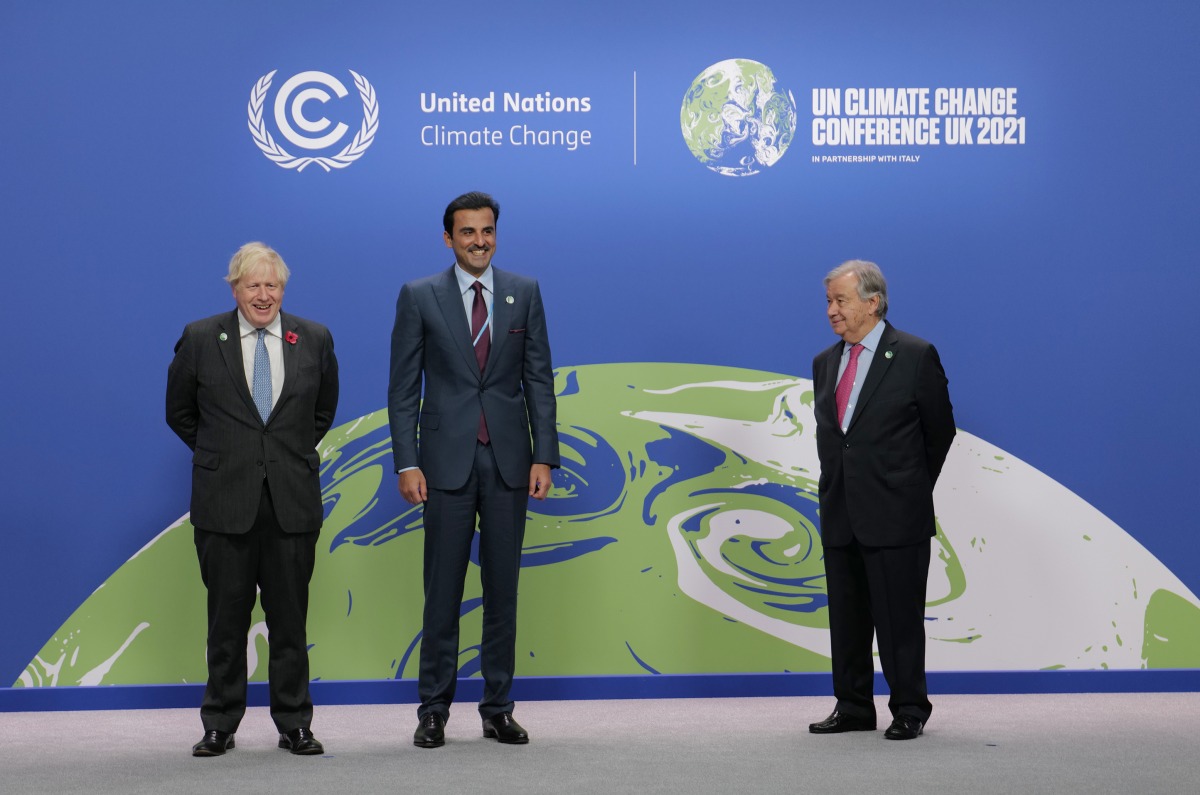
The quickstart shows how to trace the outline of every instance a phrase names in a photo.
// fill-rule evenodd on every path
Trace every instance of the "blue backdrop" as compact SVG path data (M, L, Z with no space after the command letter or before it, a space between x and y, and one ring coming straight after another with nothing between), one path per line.
M1200 428L1192 406L1200 376L1188 353L1200 280L1192 240L1200 203L1194 132L1200 128L1200 5L1183 2L920 2L758 3L753 11L715 3L511 3L476 9L388 2L293 3L7 2L0 7L4 168L0 181L6 363L0 408L5 424L0 684L11 683L55 629L113 571L187 509L190 454L163 424L163 386L172 347L186 321L232 308L223 268L240 243L259 238L278 248L293 270L284 309L328 324L335 336L342 375L341 422L384 406L394 298L402 282L449 265L439 220L447 200L468 189L491 191L503 205L497 264L541 279L557 365L650 361L727 365L809 377L812 354L834 341L824 317L823 273L848 257L877 260L891 281L891 321L937 343L949 376L958 424L1046 473L1113 519L1197 593L1200 576L1193 507ZM818 146L811 139L814 88L1014 86L1026 142L1006 145ZM796 105L796 137L777 160L745 178L716 174L690 152L680 125L683 96L703 70L731 58L764 63ZM349 70L369 80L379 115L370 145L344 169L283 169L266 157L248 130L248 105L256 82L276 70L272 90L306 69L339 77L347 98L309 101L303 112L360 130L365 103ZM423 112L422 97L454 95L588 97L587 112ZM503 131L502 146L425 145L422 127ZM512 126L590 132L587 146L515 145L508 137ZM822 156L885 155L916 157L916 162L822 162ZM298 157L274 121L272 93L263 105L274 142Z

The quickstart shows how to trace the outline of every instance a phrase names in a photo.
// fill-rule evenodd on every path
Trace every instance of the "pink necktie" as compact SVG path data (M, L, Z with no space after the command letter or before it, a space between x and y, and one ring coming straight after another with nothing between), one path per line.
M839 427L843 426L845 413L856 377L858 358L864 347L861 343L856 343L851 348L849 361L835 391L835 400Z
M475 293L472 305L471 332L474 343L475 355L481 374L485 367L490 349L490 333L485 327L488 315L482 284L477 281L471 285ZM490 438L484 416L481 410L477 439L484 444L489 443Z

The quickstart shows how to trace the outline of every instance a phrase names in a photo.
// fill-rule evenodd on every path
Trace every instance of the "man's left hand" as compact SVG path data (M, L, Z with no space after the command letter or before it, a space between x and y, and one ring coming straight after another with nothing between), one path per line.
M545 464L533 464L531 468L529 482L529 496L539 500L544 500L548 494L551 484L551 468Z

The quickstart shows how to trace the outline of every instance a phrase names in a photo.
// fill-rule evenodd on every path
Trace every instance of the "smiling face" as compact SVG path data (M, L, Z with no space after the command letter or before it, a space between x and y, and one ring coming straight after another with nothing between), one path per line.
M859 277L851 272L829 281L826 291L827 297L827 315L833 331L849 343L859 343L874 327L878 321L877 313L880 298L876 295L865 301L859 296L858 285Z
M480 209L470 209L458 210L454 212L451 232L444 232L444 240L447 247L453 249L457 263L466 272L477 278L486 271L495 252L496 244L496 227L494 214L490 206Z
M279 313L284 293L284 283L279 278L275 267L269 263L264 262L255 265L232 285L232 292L241 315L255 328L265 328L273 322Z

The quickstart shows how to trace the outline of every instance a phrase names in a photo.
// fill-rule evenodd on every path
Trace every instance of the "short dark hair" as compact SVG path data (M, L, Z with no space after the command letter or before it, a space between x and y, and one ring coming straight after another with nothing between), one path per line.
M448 234L453 234L453 217L455 212L459 210L475 210L489 208L493 211L494 221L498 223L500 208L498 203L493 197L486 193L474 191L463 194L452 201L446 208L443 219L444 230Z

